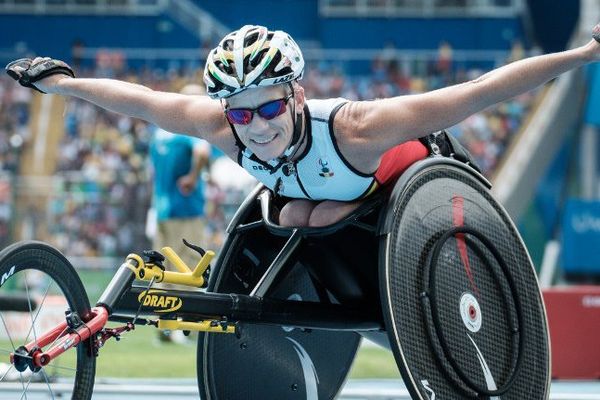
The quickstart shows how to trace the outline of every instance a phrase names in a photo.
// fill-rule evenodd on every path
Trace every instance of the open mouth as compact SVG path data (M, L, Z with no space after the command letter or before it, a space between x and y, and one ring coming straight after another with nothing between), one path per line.
M265 145L270 143L276 138L278 134L275 134L274 136L268 137L255 138L249 139L254 143L260 145Z

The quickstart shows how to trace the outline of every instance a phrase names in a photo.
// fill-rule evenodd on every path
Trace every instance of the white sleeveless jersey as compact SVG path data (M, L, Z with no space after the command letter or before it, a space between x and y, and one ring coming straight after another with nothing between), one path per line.
M351 201L365 196L373 191L377 185L373 174L365 174L358 171L349 164L341 154L337 146L333 131L333 119L338 110L346 103L346 99L338 98L323 100L308 100L305 109L307 120L307 147L297 160L282 167L272 174L269 170L259 163L250 159L251 153L248 149L241 152L238 158L239 164L267 187L282 196L294 198L302 198L316 200L328 200ZM276 166L278 162L270 161L270 166Z

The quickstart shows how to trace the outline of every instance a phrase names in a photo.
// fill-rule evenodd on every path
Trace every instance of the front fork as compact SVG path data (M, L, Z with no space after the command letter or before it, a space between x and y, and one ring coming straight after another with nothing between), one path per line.
M10 361L20 373L28 368L35 373L68 350L91 338L93 342L91 350L95 354L108 338L114 337L119 339L120 333L134 329L133 323L129 322L124 327L112 329L104 329L115 306L121 297L130 288L134 278L181 284L195 286L203 286L205 282L205 272L214 253L210 252L203 256L198 266L192 272L170 248L164 248L168 258L175 264L180 272L171 272L165 271L152 263L146 263L139 255L131 254L121 266L98 301L97 306L91 309L90 313L84 316L85 321L76 313L68 310L64 321L32 342L17 348L10 356ZM223 331L208 326L205 330ZM165 326L166 329L175 328L171 326ZM49 345L48 349L42 350Z
M10 361L20 373L28 368L35 373L65 352L86 340L93 340L91 351L96 353L97 349L106 339L105 334L97 334L103 330L111 313L110 307L125 291L134 279L135 275L131 268L137 266L138 260L129 256L124 264L123 263L105 291L113 300L112 304L99 304L91 309L90 313L84 316L80 316L75 312L67 310L65 314L65 320L54 328L40 336L35 340L16 349L14 353L10 353ZM118 333L110 332L109 335L118 337ZM127 330L134 329L131 325ZM51 346L47 349L43 350L46 346ZM97 343L100 339L101 343Z
M102 330L108 320L108 311L103 307L96 307L91 310L91 319L84 323L77 314L67 311L66 320L48 332L39 337L34 341L20 347L10 354L10 361L20 373L28 368L36 372L69 349L88 339L101 330ZM41 349L51 344L50 348L45 351Z

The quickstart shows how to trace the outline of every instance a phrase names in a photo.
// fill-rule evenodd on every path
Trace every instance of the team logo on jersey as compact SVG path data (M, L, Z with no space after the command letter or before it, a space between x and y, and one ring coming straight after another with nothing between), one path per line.
M329 168L329 164L327 160L320 158L318 161L321 170L319 173L320 176L328 178L334 176L334 172Z

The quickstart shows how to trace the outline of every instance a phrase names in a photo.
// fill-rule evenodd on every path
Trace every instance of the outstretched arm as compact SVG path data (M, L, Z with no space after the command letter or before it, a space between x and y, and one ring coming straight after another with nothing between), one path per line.
M108 110L148 121L168 131L210 138L227 127L220 104L205 96L191 96L172 93L155 91L145 86L112 79L75 78L62 74L53 74L34 83L35 87L44 92L76 97L90 102ZM32 64L44 60L38 57Z
M565 72L592 62L600 60L600 42L593 40L584 46L563 52L534 57L515 62L492 71L475 80L422 94L405 96L368 102L354 102L342 108L336 117L335 125L336 131L349 133L345 142L346 152L351 158L353 154L359 154L360 143L369 142L370 157L380 156L388 149L398 144L454 125L471 115L492 105L533 89Z

